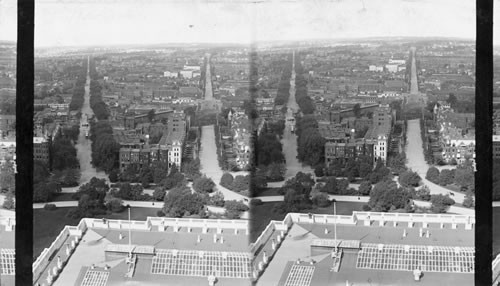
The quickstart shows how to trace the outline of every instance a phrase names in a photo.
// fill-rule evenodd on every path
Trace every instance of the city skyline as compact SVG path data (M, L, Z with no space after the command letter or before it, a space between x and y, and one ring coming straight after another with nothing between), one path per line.
M352 39L371 37L445 37L475 39L475 25L476 13L474 1L456 3L449 0L435 1L418 0L412 1L395 0L387 1L378 0L370 1L331 1L323 0L308 2L269 1L265 2L235 1L227 2L194 1L182 2L172 0L165 2L153 0L147 2L131 0L117 4L113 1L47 1L37 1L35 8L35 47L70 46L145 45L173 43L185 43L248 44L257 42ZM9 15L0 21L2 40L16 40L15 15ZM0 3L2 15L15 12L15 2L5 0ZM450 15L444 22L442 15Z

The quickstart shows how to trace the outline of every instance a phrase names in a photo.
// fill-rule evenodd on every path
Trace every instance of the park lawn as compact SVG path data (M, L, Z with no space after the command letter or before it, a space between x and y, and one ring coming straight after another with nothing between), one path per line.
M280 196L283 194L279 194L279 190L282 188L262 188L264 189L260 189L255 195L255 197L264 196Z
M254 242L265 229L271 220L283 220L287 214L274 211L275 207L281 203L279 202L269 202L256 206L252 206L251 218L251 222L250 241ZM336 202L336 211L338 215L352 215L353 211L362 211L362 206L366 203L358 202ZM311 209L307 209L300 211L301 213L334 214L333 204L328 207L321 208L317 207Z
M276 212L274 211L275 207L282 202L269 202L265 203L256 206L252 206L251 214L250 227L250 242L254 242L264 230L271 220L283 220L287 214Z
M465 193L463 192L462 192L460 186L453 184L448 184L450 185L443 186L443 187L452 191L458 192L460 193Z
M48 248L51 244L60 233L63 228L67 225L76 226L81 221L69 218L65 215L71 210L76 208L73 207L66 208L57 208L56 210L50 211L42 209L33 209L34 222L33 237L34 235L33 244L33 258L35 259L40 255L44 248ZM156 214L159 209L153 208L131 208L131 220L144 220L149 216L156 217ZM128 220L128 213L126 210L120 213L114 213L102 216L109 219L117 219Z
M76 201L76 200L72 198L72 197L74 193L56 193L53 198L52 201L56 202L63 201Z

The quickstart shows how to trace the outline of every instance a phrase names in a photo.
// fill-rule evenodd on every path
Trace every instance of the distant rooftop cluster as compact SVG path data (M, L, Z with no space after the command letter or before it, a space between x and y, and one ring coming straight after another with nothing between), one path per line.
M473 113L456 113L446 102L440 102L440 106L435 106L434 111L436 123L438 128L440 143L442 150L442 158L448 163L454 160L459 164L465 161L466 159L475 160L475 130L474 123L475 117Z
M243 169L247 168L250 162L250 148L251 126L248 117L243 110L235 109L234 112L230 111L228 115L229 125L230 123L230 129L232 133L232 140L233 144L232 149L235 156L235 162L238 168Z

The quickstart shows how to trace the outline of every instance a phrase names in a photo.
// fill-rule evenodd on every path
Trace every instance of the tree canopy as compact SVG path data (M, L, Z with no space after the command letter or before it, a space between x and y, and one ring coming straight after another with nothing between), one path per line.
M386 180L376 184L373 188L370 193L370 198L368 204L371 209L375 211L385 212L400 209L404 209L409 210L412 197L411 192L405 188L398 188L396 183L390 180Z
M165 215L172 217L183 217L187 216L196 215L204 216L205 212L204 201L201 195L197 193L192 193L190 189L184 186L185 187L177 187L171 190L165 195L164 200L164 206L162 210Z

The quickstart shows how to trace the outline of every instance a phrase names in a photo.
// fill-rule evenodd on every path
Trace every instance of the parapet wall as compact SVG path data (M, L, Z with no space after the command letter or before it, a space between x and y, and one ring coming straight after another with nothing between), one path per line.
M159 231L164 231L171 226L174 230L181 227L194 228L217 229L217 230L226 229L232 229L236 233L243 230L248 235L248 221L244 220L225 220L203 219L173 218L147 217L146 221L111 220L105 219L83 218L77 226L66 226L48 248L45 248L33 264L33 276L35 281L42 275L51 261L49 259L57 252L61 249L69 237L82 237L88 228L127 229L142 231L151 231L153 226L159 227ZM15 224L15 220L6 218L0 218L0 225Z
M465 229L472 230L475 223L475 216L442 214L425 214L403 213L364 212L353 211L353 215L330 215L316 214L288 213L282 221L271 221L255 242L250 245L250 251L252 255L257 256L259 249L268 242L274 231L283 231L286 233L294 223L309 223L330 224L355 225L359 222L363 222L365 226L373 225L382 226L392 226L404 223L411 227L418 223L422 223L424 228L428 228L430 223L447 224L451 224L452 228L458 228L459 225L463 225ZM499 265L499 273L500 271L500 263Z

